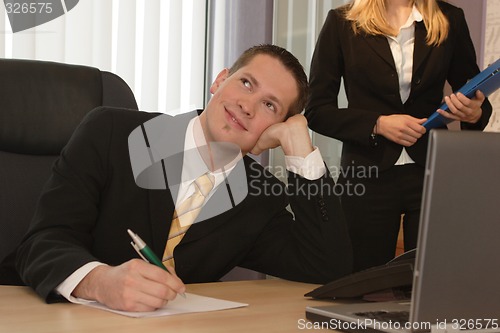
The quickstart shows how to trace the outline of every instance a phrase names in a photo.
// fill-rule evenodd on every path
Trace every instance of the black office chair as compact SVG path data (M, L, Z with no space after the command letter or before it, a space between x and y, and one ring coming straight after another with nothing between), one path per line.
M0 284L22 285L23 283L14 268L15 251L25 232L33 215L38 197L45 182L48 178L53 163L77 126L86 113L99 106L114 106L138 110L134 95L127 83L115 74L91 67L41 61L6 59L0 59Z

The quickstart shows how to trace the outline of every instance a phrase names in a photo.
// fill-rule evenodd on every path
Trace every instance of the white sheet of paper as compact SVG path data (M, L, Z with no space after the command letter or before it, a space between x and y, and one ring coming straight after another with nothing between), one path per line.
M154 317L188 313L201 312L215 311L236 308L248 306L248 304L223 300L203 296L187 293L186 294L186 298L179 296L173 301L171 301L164 307L152 312L132 312L113 310L102 304L97 302L90 302L83 304L95 308L108 311L122 315L132 317Z

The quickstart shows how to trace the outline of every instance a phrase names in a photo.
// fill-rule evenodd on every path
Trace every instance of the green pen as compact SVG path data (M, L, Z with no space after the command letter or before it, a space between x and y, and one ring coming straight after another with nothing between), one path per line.
M169 273L171 272L164 266L162 262L141 238L136 234L129 229L126 230L132 239L131 244L136 251L142 259L163 269ZM183 293L179 294L186 299L186 295Z

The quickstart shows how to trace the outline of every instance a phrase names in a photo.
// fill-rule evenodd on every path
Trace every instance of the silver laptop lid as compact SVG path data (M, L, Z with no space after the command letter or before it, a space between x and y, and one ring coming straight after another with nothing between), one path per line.
M475 320L486 326L489 319L500 323L500 133L489 133L470 131L461 131L457 132L439 130L431 132L427 161L417 254L411 306L410 320L413 322L458 321L467 327L467 320ZM477 323L469 328L479 328Z

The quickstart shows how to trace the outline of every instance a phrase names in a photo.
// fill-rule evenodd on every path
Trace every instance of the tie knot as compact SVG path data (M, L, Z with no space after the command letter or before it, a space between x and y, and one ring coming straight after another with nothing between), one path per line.
M201 194L205 197L208 195L213 188L215 180L214 176L208 173L205 173L197 178L194 182Z

